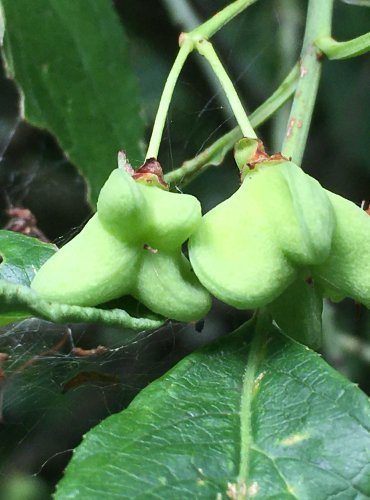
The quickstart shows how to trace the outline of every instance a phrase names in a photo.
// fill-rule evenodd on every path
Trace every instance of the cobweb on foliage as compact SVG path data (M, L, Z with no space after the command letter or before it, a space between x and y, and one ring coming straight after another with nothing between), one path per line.
M74 325L70 328L35 319L30 319L0 329L0 352L8 355L8 359L2 362L0 376L0 474L5 476L15 467L30 473L38 473L58 456L65 454L79 442L81 435L103 418L124 408L139 391L152 380L166 371L184 355L183 336L194 332L194 325L181 325L170 322L158 331L137 333L88 325ZM1 465L1 460L7 456L6 462ZM177 339L182 339L178 346Z
M197 344L205 343L198 336L203 327L200 322L185 324L170 321L164 326L152 332L136 332L93 325L59 325L34 318L25 320L0 328L0 353L5 354L4 360L0 358L1 365L1 391L2 401L0 417L3 424L7 419L7 411L22 404L24 396L22 385L31 385L36 388L40 387L47 381L44 388L33 395L31 409L25 409L26 413L38 412L42 409L44 396L56 391L65 394L89 383L103 388L108 384L121 384L128 374L127 363L131 364L145 362L144 373L149 373L153 368L149 366L147 357L156 352L171 355L177 344L177 338L194 333L198 335ZM79 379L76 375L90 372L96 377ZM142 387L133 381L130 386L130 390L138 390ZM140 373L140 368L130 366L130 370ZM17 391L13 391L13 385L17 387Z

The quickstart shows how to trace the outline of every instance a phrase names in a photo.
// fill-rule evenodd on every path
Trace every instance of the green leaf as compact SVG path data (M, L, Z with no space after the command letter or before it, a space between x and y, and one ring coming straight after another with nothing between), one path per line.
M186 358L163 377L145 388L126 410L107 419L87 434L75 453L57 490L56 498L121 498L160 499L165 498L244 499L248 498L313 500L366 498L370 495L369 447L370 407L366 395L331 368L316 354L303 346L283 336L273 327L262 320L261 325L251 323L236 333Z
M56 252L57 248L55 245L44 243L35 238L11 231L0 230L0 256L1 260L0 271L0 279L13 283L26 285L30 284L37 270Z
M109 174L116 166L117 151L123 148L134 162L141 159L140 143L143 138L143 125L140 113L137 83L129 66L128 42L110 1L102 0L86 0L80 3L73 0L1 0L5 21L5 57L9 74L16 79L24 98L24 111L26 119L36 126L47 129L55 135L69 158L89 181L91 201L96 202L99 191Z
M33 278L36 272L49 257L56 252L56 247L50 244L44 243L35 238L29 237L19 233L4 230L0 230L0 280L16 284L29 285ZM8 305L1 301L0 310L0 326L29 317L30 315L24 307L23 310L14 309Z

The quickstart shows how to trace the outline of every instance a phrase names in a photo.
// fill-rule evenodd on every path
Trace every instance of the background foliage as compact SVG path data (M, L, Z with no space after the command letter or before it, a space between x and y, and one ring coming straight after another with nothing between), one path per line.
M140 145L149 133L162 87L177 51L177 35L181 28L163 1L151 8L145 0L116 0L113 12L106 0L88 1L72 24L68 14L63 21L63 6L75 4L68 1L37 0L31 6L63 24L67 36L63 40L53 36L54 24L37 26L38 19L27 15L30 2L19 0L3 0L3 6L23 30L9 31L5 46L9 70L19 73L18 80L26 98L23 102L20 91L2 70L0 82L0 222L4 226L8 219L6 212L10 205L28 207L36 216L39 226L50 240L58 244L70 238L91 213L87 186L78 171L88 172L91 192L96 192L105 175L101 176L101 164L109 171L115 167L115 153L120 148L127 149L134 164L140 164ZM0 471L3 491L13 492L12 474L17 475L17 487L24 487L28 495L13 498L47 497L70 457L70 450L80 442L81 435L107 415L125 407L140 389L194 349L232 330L248 317L248 313L238 312L218 303L204 325L170 325L146 336L88 325L74 325L70 330L38 320L29 320L0 330L0 351L11 352L12 357L5 367L6 378L2 383L2 422L0 426ZM370 74L369 56L363 56L349 61L325 63L318 101L304 162L305 170L319 179L324 186L358 203L369 198L368 124L370 112L368 85ZM215 36L215 44L248 109L252 110L272 92L299 54L306 1L262 0ZM164 171L171 171L235 125L229 112L194 55L181 77L171 109L160 158ZM322 355L337 369L368 391L370 348L369 313L347 300L336 307L327 304L324 314L325 342ZM55 74L53 79L44 68L44 79L27 79L31 55L25 49L31 41L48 48L50 69L63 67L82 72L83 94L96 96L77 103L81 127L71 133L68 127L68 96L82 90L68 87L68 75ZM232 193L238 185L237 170L230 155L221 167L213 168L186 187L186 191L199 197L206 211ZM341 40L364 33L368 28L369 11L336 1L332 32ZM100 28L95 40L105 40L105 53L98 43L94 59L89 47L79 43L78 22L99 20ZM280 116L262 127L262 137L268 145L279 144L284 110ZM192 0L190 4L201 21L227 2ZM111 347L110 351L91 357L80 357L71 351L74 345L90 349L100 344ZM17 70L9 47L18 45L25 57ZM76 41L83 66L73 61L68 36ZM74 155L73 141L77 136L84 144L84 158ZM109 124L115 128L115 134L110 133ZM120 143L126 133L127 142Z

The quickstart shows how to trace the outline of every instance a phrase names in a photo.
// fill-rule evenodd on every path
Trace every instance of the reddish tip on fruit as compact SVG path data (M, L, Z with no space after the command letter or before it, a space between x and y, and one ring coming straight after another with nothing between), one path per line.
M143 165L131 175L135 181L143 181L148 184L154 184L165 189L169 189L169 185L165 182L162 169L160 164L156 158L150 158L145 161Z
M245 170L249 171L250 170L254 170L257 165L261 163L276 161L287 161L288 159L279 152L272 155L266 153L263 142L260 140L258 140L256 149L252 157L247 161L246 165L247 169L243 168L241 170L241 175L242 181L245 176Z

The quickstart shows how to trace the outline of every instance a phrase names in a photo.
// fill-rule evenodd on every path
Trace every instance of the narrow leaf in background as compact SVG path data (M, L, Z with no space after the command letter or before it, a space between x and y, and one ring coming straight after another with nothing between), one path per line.
M137 83L129 65L128 42L110 1L104 0L86 0L80 3L73 0L1 0L5 21L4 47L7 70L19 85L24 101L24 116L31 124L47 129L55 135L67 155L86 178L90 189L90 200L95 203L100 189L111 171L116 167L117 150L124 149L133 163L138 163L142 160L140 143L143 138L143 125L140 113Z
M366 395L330 367L316 354L305 347L283 336L272 325L266 336L255 330L252 322L244 329L186 358L164 376L143 390L126 411L110 417L88 433L75 453L57 490L56 499L75 498L100 499L102 495L111 498L215 498L219 499L268 498L312 500L322 500L330 498L367 498L370 494L369 450L370 446L370 406ZM264 337L250 342L251 335L260 333Z

